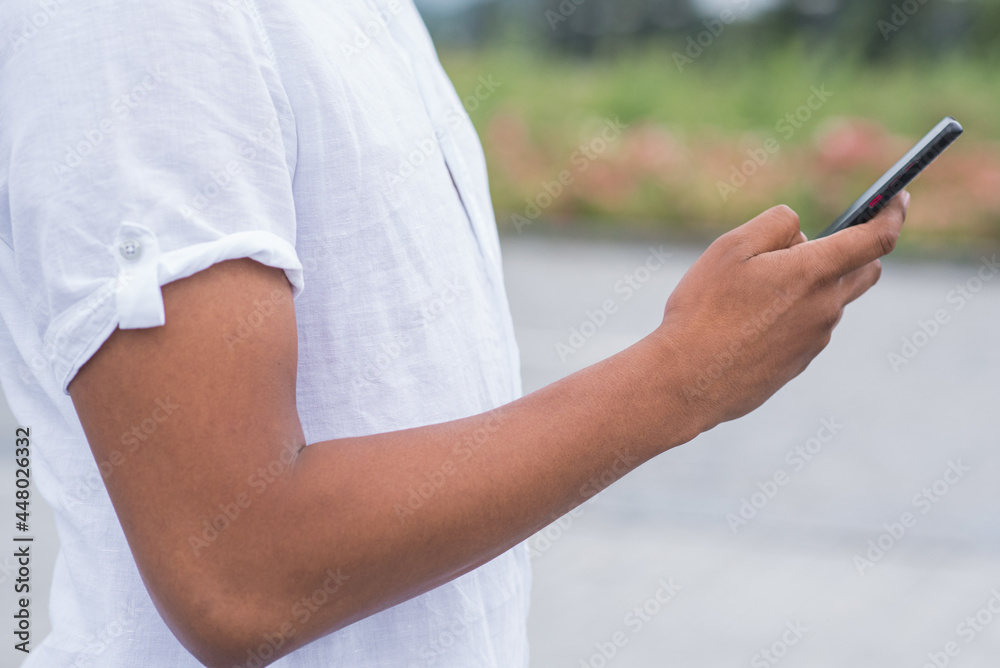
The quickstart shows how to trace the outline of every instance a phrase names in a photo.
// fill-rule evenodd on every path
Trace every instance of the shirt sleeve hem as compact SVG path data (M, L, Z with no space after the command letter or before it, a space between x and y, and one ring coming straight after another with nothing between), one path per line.
M162 302L162 285L191 276L217 263L234 259L249 258L268 266L282 269L291 285L293 298L297 298L304 288L302 265L293 245L274 233L265 231L250 231L235 233L207 242L195 244L159 254L154 243L136 243L135 235L142 232L141 226L132 225L124 232L129 237L115 244L122 248L119 275L57 319L46 337L46 348L54 352L54 371L64 394L68 394L68 386L79 370L99 349L116 328L139 328L160 326L165 323ZM138 270L129 264L132 258L148 267L148 271Z

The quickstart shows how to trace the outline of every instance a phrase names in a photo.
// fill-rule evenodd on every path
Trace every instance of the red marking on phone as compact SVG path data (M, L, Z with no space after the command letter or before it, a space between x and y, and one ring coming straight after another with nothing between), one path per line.
M868 207L873 208L882 200L883 196L882 194L878 194L870 203Z

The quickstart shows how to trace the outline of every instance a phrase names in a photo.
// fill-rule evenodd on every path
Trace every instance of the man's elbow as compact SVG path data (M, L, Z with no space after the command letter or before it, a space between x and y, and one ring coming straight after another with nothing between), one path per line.
M301 589L302 582L292 585L286 581L264 582L263 578L240 577L236 580L216 577L204 570L188 572L193 576L184 580L175 577L169 585L158 588L166 595L153 597L157 607L168 626L184 647L204 665L210 668L263 668L315 639L346 626L387 606L361 603L357 596L349 593L345 586L350 578L342 569L329 569L306 588L311 592L306 597L290 593Z
M262 668L281 658L303 644L293 620L288 617L290 605L286 607L284 619L278 611L282 606L273 601L263 602L264 596L257 592L247 591L231 594L221 592L209 593L210 587L204 587L196 596L190 595L170 606L158 606L162 617L179 642L201 663L209 668Z

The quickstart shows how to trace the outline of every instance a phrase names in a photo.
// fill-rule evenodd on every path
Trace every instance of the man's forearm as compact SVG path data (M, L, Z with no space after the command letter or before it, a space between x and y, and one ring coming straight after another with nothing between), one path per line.
M233 642L227 649L226 666L260 643L264 633L294 632L283 652L440 585L498 556L653 456L696 435L698 430L680 395L668 350L651 337L615 356L495 410L454 421L388 433L315 443L301 451L282 484L276 484L238 529L247 536L233 535L229 544L234 551L251 536L273 548L259 551L261 562L226 571L236 592L245 581L244 567L254 569L260 604L244 628L228 630ZM296 603L333 577L336 592L303 623L292 613ZM246 558L234 553L237 563Z

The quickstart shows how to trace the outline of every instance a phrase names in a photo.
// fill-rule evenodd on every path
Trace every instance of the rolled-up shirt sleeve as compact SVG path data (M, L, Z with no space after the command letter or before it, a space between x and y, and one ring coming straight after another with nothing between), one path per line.
M277 73L266 34L247 3L172 2L154 4L107 0L93 3L60 3L45 24L33 30L15 31L0 52L0 182L0 196L7 195L10 216L0 228L0 239L13 250L13 282L21 284L51 370L64 392L79 369L116 328L151 328L165 323L161 286L228 259L247 258L284 270L296 297L303 288L302 267L295 249L296 223L292 188L296 156L295 123ZM22 13L29 18L34 4L15 0L0 10L0 24L16 25Z

